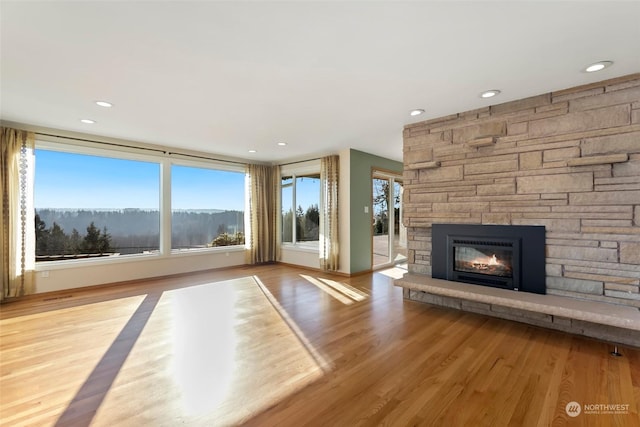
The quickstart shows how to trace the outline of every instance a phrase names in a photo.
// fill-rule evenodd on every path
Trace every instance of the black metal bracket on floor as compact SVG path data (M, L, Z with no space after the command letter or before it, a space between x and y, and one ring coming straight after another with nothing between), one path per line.
M611 352L610 353L611 355L617 357L621 357L622 355L622 354L618 352L618 346L616 345L614 345L614 350Z

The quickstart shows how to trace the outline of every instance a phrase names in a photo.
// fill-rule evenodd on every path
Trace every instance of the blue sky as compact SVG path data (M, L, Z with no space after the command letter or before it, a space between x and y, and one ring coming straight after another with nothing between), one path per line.
M36 171L34 192L36 209L47 208L88 208L119 209L126 208L159 209L159 182L160 164L65 153L43 150L36 150ZM244 210L244 174L196 168L172 167L172 209L203 209Z
M179 166L173 166L172 171L172 209L209 209L244 210L244 203L245 173L220 171L208 169Z

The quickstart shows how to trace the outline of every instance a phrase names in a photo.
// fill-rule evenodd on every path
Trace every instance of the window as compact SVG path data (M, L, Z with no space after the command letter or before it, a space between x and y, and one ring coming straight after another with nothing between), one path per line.
M294 203L293 194L293 177L282 177L281 187L282 195L281 193L282 215L282 242L290 243L294 243L293 222L293 210Z
M240 172L219 170L197 167L173 165L171 169L172 232L172 250L193 249L244 244L244 206L245 174Z
M38 140L35 155L34 193L36 258L37 262L90 259L103 260L135 255L168 256L174 253L196 250L215 250L211 247L244 245L244 224L245 178L244 165L233 165L174 158L170 156L131 148L109 150L97 145L81 146Z
M281 181L282 219L282 239L283 243L318 242L319 238L319 228L320 212L319 208L320 190L320 176L316 172L311 174L283 176Z
M160 194L159 190L160 164L152 162L92 155L36 149L35 153L36 161L34 189L34 199L36 230L36 261L40 262L67 259L92 258L155 252L159 251L160 229Z

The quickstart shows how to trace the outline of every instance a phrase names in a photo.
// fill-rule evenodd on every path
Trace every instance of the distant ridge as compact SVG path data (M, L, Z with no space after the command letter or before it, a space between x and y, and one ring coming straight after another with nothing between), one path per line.
M79 212L81 211L90 212L158 212L160 209L148 208L58 208L40 207L35 209L37 213L39 211L70 212ZM172 209L172 212L201 213L205 213L212 214L224 212L235 212L235 210L213 209L207 209L189 208L187 209Z

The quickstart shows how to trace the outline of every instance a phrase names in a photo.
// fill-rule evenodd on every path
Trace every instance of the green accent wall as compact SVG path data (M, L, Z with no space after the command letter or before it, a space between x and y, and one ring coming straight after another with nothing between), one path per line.
M403 163L352 149L350 153L350 210L351 214L350 221L350 272L355 273L371 270L372 237L371 233L372 213L372 169L377 169L395 172L402 174L403 170ZM369 213L364 212L365 205L369 207Z

